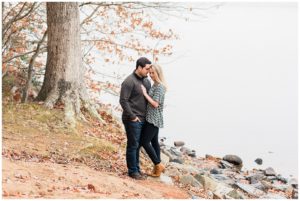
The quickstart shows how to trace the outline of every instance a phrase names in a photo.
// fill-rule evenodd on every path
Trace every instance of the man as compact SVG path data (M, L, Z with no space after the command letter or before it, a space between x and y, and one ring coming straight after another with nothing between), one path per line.
M142 90L141 85L144 85L148 92L150 90L151 84L147 76L151 67L151 61L144 57L142 57L137 60L136 64L136 68L134 72L125 79L121 86L120 103L123 109L122 119L126 132L127 137L126 158L128 173L129 176L135 179L143 179L143 176L141 174L139 164L139 143L142 130L145 121L147 101L144 96Z

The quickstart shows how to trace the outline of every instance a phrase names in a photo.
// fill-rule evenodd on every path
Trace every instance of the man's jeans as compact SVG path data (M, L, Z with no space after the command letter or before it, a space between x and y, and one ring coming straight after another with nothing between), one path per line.
M142 130L144 123L145 122L137 122L127 121L123 121L123 123L125 127L127 138L126 157L127 166L128 170L128 174L130 175L134 173L140 172L139 161L139 150L140 148L139 143Z

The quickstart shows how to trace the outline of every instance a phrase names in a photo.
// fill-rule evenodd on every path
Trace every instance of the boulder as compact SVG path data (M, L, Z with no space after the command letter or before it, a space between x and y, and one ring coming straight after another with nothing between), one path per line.
M174 141L174 146L178 147L183 146L186 144L182 141Z
M226 185L227 184L220 183L209 177L204 175L200 175L198 173L195 177L202 185L206 192L211 191L213 194L213 198L218 199L222 199L228 197L228 196L233 198L234 197L235 197L234 193L234 189ZM235 196L239 197L238 195Z
M292 196L293 199L298 199L298 189L293 189Z
M211 174L213 175L209 175L217 181L219 181L225 184L230 185L230 186L235 184L235 181L232 179L222 174Z
M191 174L193 175L202 173L201 172L201 171L195 167L190 165L181 164L172 162L170 162L169 165L170 169L172 166L172 168L176 168L178 170L183 174Z
M222 160L220 162L221 168L225 169L228 168L233 168L234 166L230 163L226 161Z
M285 184L273 184L272 187L273 185L273 189L280 190L280 191L284 191L285 192L289 187L289 185Z
M280 175L277 175L277 180L278 180L286 184L287 182L288 184L288 180Z
M290 180L289 179L289 184L293 187L297 189L298 189L298 183L297 179L293 178Z
M245 184L237 182L236 185L236 186L244 191L250 195L251 195L258 198L259 197L263 196L264 195L266 194L263 191L256 188L251 185L247 184Z
M263 199L288 199L286 197L281 195L272 193L269 193L265 195L259 198Z
M221 174L223 172L221 170L214 168L210 170L210 173L213 174Z
M267 180L272 181L277 180L277 177L275 176L267 176L266 178Z
M184 162L185 161L181 158L173 158L169 160L171 161L169 162L175 162L176 163L183 164Z
M265 170L264 172L266 176L276 176L276 173L272 167L270 167L266 169Z
M175 177L176 176L180 176L181 174L178 170L177 168L170 166L165 170L165 174L168 176Z
M196 157L196 151L194 150L190 150L192 151L189 151L188 150L187 155L191 157Z
M219 182L216 188L213 192L214 196L214 199L222 199L227 197L225 196L229 196L228 194L234 195L232 194L232 190L233 191L235 190L227 186L220 183Z
M184 160L182 158L172 154L171 151L172 150L162 149L161 152L164 153L168 158L169 156L169 162L174 162L182 164L184 163Z
M191 150L185 147L181 147L180 150L184 155L186 153Z
M223 161L224 160L228 162L238 166L242 165L242 163L243 163L241 158L235 155L226 155L223 157Z
M269 189L273 188L272 184L270 182L263 180L259 182L267 189Z
M180 177L179 182L182 184L186 185L190 185L194 187L198 187L202 188L202 186L200 182L196 180L193 176L189 175L184 175Z
M202 185L205 190L215 191L217 187L218 183L209 177L204 175L197 174L196 176L195 174L195 179L197 179Z
M165 142L161 142L160 140L159 145L161 148L167 146L163 143Z
M161 137L160 140L160 142L164 142L166 139L166 137Z
M251 185L256 188L265 192L267 192L269 188L268 187L264 185L259 181L260 182L258 182L254 184Z
M177 157L182 157L182 153L175 148L173 147L171 147L171 149L169 151L171 154Z
M191 195L191 199L203 199L198 196L192 195Z
M250 175L246 177L247 179L250 183L250 184L254 184L257 183L265 178L266 176L262 174L258 173L252 175Z
M257 158L255 161L258 165L262 165L263 161L261 158Z
M234 190L230 191L228 194L227 192L227 196L229 196L229 198L226 197L226 199L233 199L231 198L236 199L245 199L245 196L241 194L241 193L236 190Z

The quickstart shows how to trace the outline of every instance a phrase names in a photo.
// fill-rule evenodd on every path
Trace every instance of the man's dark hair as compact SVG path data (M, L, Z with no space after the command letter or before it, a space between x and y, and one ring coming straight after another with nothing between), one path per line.
M143 69L146 65L147 64L151 64L151 61L145 57L142 57L138 59L136 63L136 68L137 70L138 66L141 66Z

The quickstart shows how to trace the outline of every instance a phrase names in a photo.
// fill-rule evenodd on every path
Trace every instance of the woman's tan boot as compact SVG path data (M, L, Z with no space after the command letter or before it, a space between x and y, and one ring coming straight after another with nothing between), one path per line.
M162 163L158 163L160 164L155 165L155 172L150 175L153 177L159 177L160 176L163 171L164 173L165 168L163 164Z

